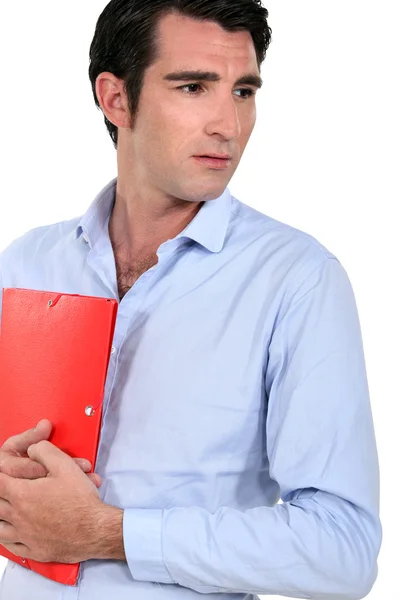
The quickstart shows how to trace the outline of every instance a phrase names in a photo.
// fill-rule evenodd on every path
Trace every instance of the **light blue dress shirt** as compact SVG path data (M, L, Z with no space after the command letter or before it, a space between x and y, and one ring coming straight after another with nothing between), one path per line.
M221 600L255 600L258 593L327 600L356 599L366 595L376 579L381 533L379 514L379 468L358 314L351 285L342 264L313 237L265 215L240 202L226 189L220 198L207 202L183 232L159 246L158 264L142 275L120 303L105 391L103 421L96 471L104 478L100 492L104 502L124 509L124 543L128 562L90 560L82 565L78 587L61 586L9 561L0 588L0 600L191 600L215 592ZM12 243L0 256L0 287L21 287L118 299L115 263L107 227L115 198L116 179L101 192L82 218L34 229Z

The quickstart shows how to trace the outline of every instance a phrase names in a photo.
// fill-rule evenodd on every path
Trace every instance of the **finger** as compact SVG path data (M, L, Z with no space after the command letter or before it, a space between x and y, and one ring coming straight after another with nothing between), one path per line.
M47 440L50 436L52 429L52 425L49 420L44 419L39 422L36 427L17 435L11 437L6 441L2 447L3 450L8 451L22 455L26 455L28 447L43 440Z
M2 544L5 548L9 552L17 556L24 558L29 558L29 551L28 547L21 543L8 544L4 543L5 544Z
M12 482L16 482L16 480L3 473L0 473L0 498L4 500L11 501L12 487Z
M81 469L84 473L89 473L91 470L92 466L90 462L86 459L79 458L75 458L74 460L75 462Z
M27 451L29 458L38 462L46 469L50 475L55 475L75 472L83 475L82 471L71 457L62 451L54 445L47 441L41 441L38 443L30 446Z
M38 479L47 475L47 471L43 466L28 458L24 458L17 456L12 456L4 452L0 452L0 472L8 475L11 477L26 479Z
M1 498L0 499L0 524L2 521L11 522L11 504L7 501Z
M100 488L102 484L102 479L98 474L92 473L87 475L89 476L88 477L97 488Z
M14 526L9 523L5 521L0 521L0 544L4 545L5 544L16 544L20 541L18 537L18 534Z

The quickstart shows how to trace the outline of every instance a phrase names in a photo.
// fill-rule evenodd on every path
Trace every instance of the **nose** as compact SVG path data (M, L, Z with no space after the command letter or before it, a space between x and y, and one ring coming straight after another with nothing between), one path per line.
M208 122L206 130L209 135L213 135L218 134L226 140L234 140L240 137L241 131L241 126L238 113L236 100L232 96L228 99L225 98L218 101L218 104L214 105L214 109Z

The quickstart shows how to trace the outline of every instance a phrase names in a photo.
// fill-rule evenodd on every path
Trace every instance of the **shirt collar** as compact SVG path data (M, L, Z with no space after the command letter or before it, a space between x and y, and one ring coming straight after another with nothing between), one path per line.
M200 210L188 225L175 239L188 238L198 243L213 253L220 252L224 245L230 219L232 199L229 189L227 187L222 195L214 200L206 201ZM92 248L102 235L108 235L108 224L115 201L117 178L115 178L99 193L80 220L76 230L76 239L83 235Z

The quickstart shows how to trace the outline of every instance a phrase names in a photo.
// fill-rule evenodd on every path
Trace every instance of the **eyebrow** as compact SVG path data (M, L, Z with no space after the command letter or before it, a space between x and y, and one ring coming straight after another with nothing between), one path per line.
M221 81L221 77L217 72L202 71L198 70L196 71L178 71L167 74L163 79L167 81L193 81L193 80L205 82L217 82ZM263 84L261 77L255 74L249 73L241 77L235 82L235 86L240 85L250 85L260 89Z

